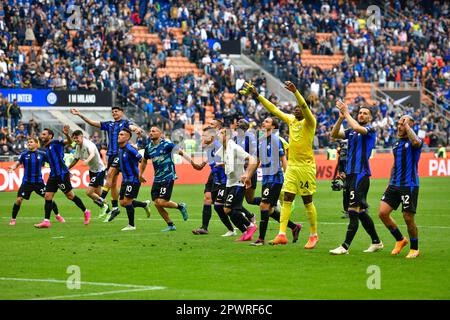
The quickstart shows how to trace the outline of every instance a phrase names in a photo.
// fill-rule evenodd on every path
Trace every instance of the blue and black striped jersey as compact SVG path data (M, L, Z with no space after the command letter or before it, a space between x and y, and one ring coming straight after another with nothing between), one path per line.
M284 178L280 161L281 157L285 155L283 145L280 139L275 134L271 134L271 135L263 137L259 139L258 150L258 158L261 163L262 173L263 178L262 179L262 184L271 183L277 183L281 184L284 182Z
M154 182L160 182L171 181L177 179L174 163L172 159L172 154L173 150L177 150L178 148L175 144L164 139L161 139L160 143L154 146L153 142L150 142L145 149L144 155L145 159L151 159L153 164L154 170Z
M223 162L223 161L220 157L216 155L216 151L220 149L222 145L219 141L215 140L214 143L206 147L206 151L207 155L208 163L210 165L211 171L213 175L214 180L214 184L226 184L226 180L227 180L224 168L223 166L216 167L217 162L218 163Z
M22 183L43 183L42 172L41 168L47 160L47 156L45 152L38 150L34 151L26 150L20 154L19 159L18 157L18 162L22 164L24 169L24 174L23 178Z
M120 131L124 128L129 128L130 124L133 124L128 121L129 120L122 119L118 121L110 121L100 122L102 131L106 131L108 138L108 146L107 155L110 156L117 155L118 153L119 148L118 143L118 135Z
M348 150L347 157L346 174L362 174L366 175L371 176L371 173L369 164L369 160L376 141L376 131L371 125L367 125L363 127L365 127L367 131L366 135L361 134L350 128L345 131L345 136L348 141Z
M393 148L394 164L391 172L390 185L400 187L406 186L407 187L419 187L418 164L420 158L423 142L421 143L420 147L414 147L407 137L403 139L399 139L395 144Z
M60 139L53 139L46 148L46 153L49 165L50 165L50 177L62 177L69 172L64 160L64 140Z
M249 154L253 156L257 156L257 143L258 145L257 136L257 132L251 129L244 133L246 134L241 136L239 135L234 137L233 139L235 143L239 145Z
M122 180L123 182L134 183L139 183L139 171L138 164L142 157L136 149L132 147L128 142L123 148L119 148L120 169L121 169L123 179Z

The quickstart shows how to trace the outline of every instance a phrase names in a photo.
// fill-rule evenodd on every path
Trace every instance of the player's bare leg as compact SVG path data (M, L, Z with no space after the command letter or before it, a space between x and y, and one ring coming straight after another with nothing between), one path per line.
M160 202L158 201L163 199L156 199L154 203L156 208L161 216L164 220L167 223L168 227L160 231L166 232L167 231L175 231L176 229L175 225L174 224L170 218L169 214L165 209L164 207L159 204Z
M173 201L168 200L161 198L159 198L155 200L155 205L157 205L163 208L171 208L178 209L182 215L184 220L188 220L188 215L186 207L186 204L182 203L177 203Z
M394 248L391 253L393 255L398 255L402 249L406 246L408 242L404 236L403 236L398 228L397 224L391 216L393 209L387 202L381 201L379 207L379 215L378 213L380 219L388 229L394 237L396 239L396 243Z

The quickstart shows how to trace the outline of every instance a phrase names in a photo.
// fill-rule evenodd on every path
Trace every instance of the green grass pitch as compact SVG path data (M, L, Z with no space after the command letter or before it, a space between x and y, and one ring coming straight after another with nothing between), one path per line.
M235 239L221 237L225 229L213 211L209 235L195 237L190 231L200 226L203 191L203 185L175 185L172 200L187 202L190 219L184 223L178 210L171 210L170 214L178 228L176 232L162 233L165 224L153 206L151 219L147 219L141 207L136 209L136 232L120 232L127 222L125 209L112 223L103 223L97 219L98 209L84 194L84 189L75 191L94 212L90 226L84 226L81 212L58 191L56 199L66 223L62 225L52 217L52 229L39 231L32 226L43 218L43 199L34 194L30 201L24 201L15 228L8 225L12 206L16 193L0 193L0 299L37 299L44 298L69 299L289 299L450 299L450 248L450 178L422 178L417 218L421 256L414 260L405 259L407 248L397 257L389 256L395 242L377 216L379 200L387 184L387 180L372 180L369 194L370 212L385 247L383 251L370 254L362 252L371 242L361 225L350 250L350 255L332 256L327 252L338 246L344 239L347 221L341 218L341 193L331 191L330 181L320 181L314 201L318 211L319 244L315 250L304 250L309 230L305 212L298 200L292 219L304 224L298 243L279 246L252 247L247 243L236 243ZM65 280L74 276L68 266L79 268L81 285L79 289L69 289ZM371 268L379 269L380 289L369 289L367 283L371 283ZM272 219L266 239L274 238L279 226ZM395 212L394 217L400 225L403 234L408 235L400 212ZM141 188L139 200L149 199L149 187ZM247 206L253 213L259 211L255 206Z

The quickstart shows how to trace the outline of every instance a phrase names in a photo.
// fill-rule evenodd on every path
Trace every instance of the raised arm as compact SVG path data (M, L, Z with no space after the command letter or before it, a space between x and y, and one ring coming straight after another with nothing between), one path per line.
M401 125L403 120L403 122L404 127L405 127L408 138L413 146L413 147L418 148L422 145L422 142L419 137L418 137L410 126L409 124L410 118L406 116L401 119L400 120Z
M69 125L64 125L63 130L63 134L65 135L66 139L65 141L64 139L64 145L67 145L72 144L73 141L71 137L70 136L69 132L70 128Z
M293 83L289 81L285 81L285 88L294 94L296 98L298 106L301 108L303 115L305 119L305 124L307 124L311 126L315 126L316 124L316 120L311 111L304 98Z
M101 124L100 121L95 121L88 118L83 115L79 110L75 108L71 108L70 111L73 115L77 115L78 116L84 121L92 126L99 128L101 128Z
M345 119L343 114L341 112L340 115L337 121L333 127L331 133L331 137L337 139L343 139L345 138L345 134L343 130L341 128L342 123L344 120Z
M130 124L129 127L130 130L134 132L138 135L142 135L145 131L141 128L138 126L134 124Z
M339 100L337 102L337 106L341 113L343 114L349 125L353 130L363 135L367 135L368 131L365 127L361 126L355 119L353 119L348 110L348 107L343 101Z
M244 89L243 89L239 91L242 95L247 95L245 96L251 95L257 100L262 103L265 108L272 114L276 116L286 123L289 123L289 115L283 112L272 103L257 92L256 88L253 84L245 82L244 85Z

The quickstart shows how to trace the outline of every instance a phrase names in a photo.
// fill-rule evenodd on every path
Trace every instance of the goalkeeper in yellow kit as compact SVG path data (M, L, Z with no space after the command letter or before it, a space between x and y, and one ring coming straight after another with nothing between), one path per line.
M292 204L297 194L301 195L306 209L310 226L310 234L309 239L305 247L307 249L313 249L316 245L318 241L317 230L317 214L316 209L313 203L313 195L316 191L316 168L314 155L312 147L316 128L316 120L303 97L292 82L286 81L285 88L293 93L297 100L297 104L292 114L287 114L283 112L268 100L259 94L254 86L250 83L245 83L243 89L239 92L244 95L251 95L257 100L261 102L267 110L289 125L289 159L282 191L284 191L284 200L282 204L279 233L271 243L275 245L280 244L287 244L286 232L287 226L291 213Z

